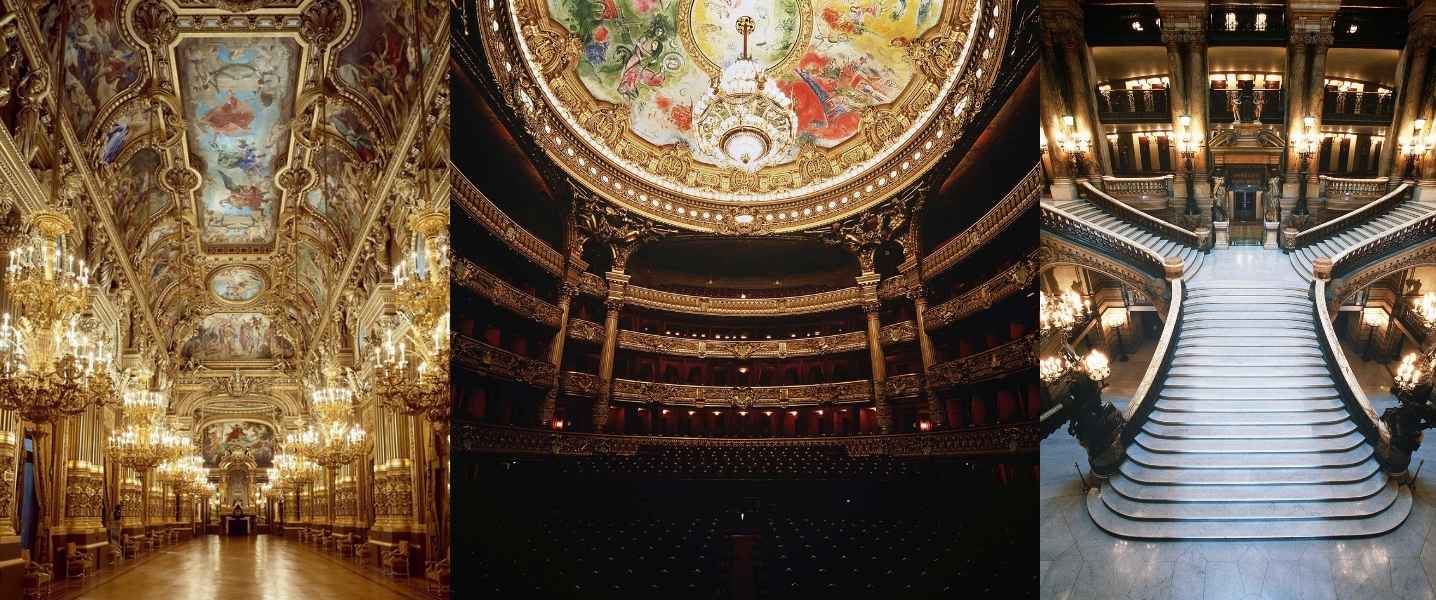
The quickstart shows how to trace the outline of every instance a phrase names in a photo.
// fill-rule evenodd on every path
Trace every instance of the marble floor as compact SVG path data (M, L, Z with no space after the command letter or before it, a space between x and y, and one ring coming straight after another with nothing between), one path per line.
M1087 454L1063 427L1041 443L1039 597L1066 600L1089 599L1213 600L1284 599L1337 600L1436 599L1436 533L1431 525L1436 518L1436 442L1429 440L1413 457L1413 467L1430 458L1433 469L1422 471L1413 491L1415 502L1409 519L1391 533L1366 539L1233 542L1184 541L1160 542L1118 539L1097 528L1088 515L1081 483L1074 462L1088 474ZM1346 354L1377 413L1396 403L1389 390L1392 366L1360 360L1359 348L1346 347ZM1115 363L1105 396L1123 410L1149 361L1153 349L1147 343L1125 363ZM1201 269L1243 266L1252 269L1252 279L1294 276L1252 254L1258 249L1215 253Z
M103 573L80 589L49 596L66 600L204 599L286 600L318 600L359 598L379 600L424 599L430 597L418 587L422 582L390 579L330 557L294 541L264 535L248 538L234 538L211 535L160 549L158 556L142 561L131 569L122 569L107 579Z

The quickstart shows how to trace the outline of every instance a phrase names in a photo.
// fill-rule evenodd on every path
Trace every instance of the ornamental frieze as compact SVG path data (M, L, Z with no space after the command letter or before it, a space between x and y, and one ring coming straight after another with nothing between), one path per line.
M1028 256L977 287L947 301L931 307L924 313L926 330L934 331L991 307L992 305L1034 285L1040 269L1038 258L1038 251L1034 250Z
M781 408L835 404L863 403L871 400L871 383L867 380L808 385L751 387L743 386L699 386L616 379L612 382L612 399L678 406L752 408ZM563 392L573 395L587 395L565 386ZM569 381L565 376L562 384L567 385Z
M552 383L556 368L550 363L528 358L487 344L466 336L453 335L453 363L482 375L523 383L537 387L548 387Z
M589 342L596 344L602 344L604 337L604 329L602 325L594 322L576 318L571 318L568 325L568 338Z
M98 518L103 516L103 479L100 475L81 472L72 472L67 474L65 493L65 514L67 518Z
M935 365L927 371L929 383L933 388L947 387L984 381L1035 367L1039 338L1034 332L1025 336L988 350L976 354Z
M505 307L518 315L552 327L557 327L562 314L558 307L515 287L471 261L463 259L455 259L453 268L454 282L469 289L499 306Z
M885 385L884 396L890 399L895 398L901 398L916 397L921 395L922 387L920 376L914 373L891 376L885 380Z

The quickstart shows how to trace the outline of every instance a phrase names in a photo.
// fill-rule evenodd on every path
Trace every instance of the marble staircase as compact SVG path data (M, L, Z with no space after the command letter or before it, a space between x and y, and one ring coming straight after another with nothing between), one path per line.
M1175 256L1182 260L1184 268L1184 279L1189 280L1196 276L1202 265L1204 254L1201 250L1137 226L1084 199L1079 199L1055 204L1056 207L1094 225L1112 231L1132 240L1164 257Z
M1209 269L1189 284L1171 365L1150 412L1134 426L1140 426L1117 473L1088 496L1088 511L1097 526L1117 536L1148 539L1256 539L1353 537L1380 534L1398 527L1412 510L1411 492L1387 477L1341 399L1322 353L1308 288L1291 270L1281 252L1247 249L1241 256L1266 270L1263 279L1242 278L1240 262ZM1236 251L1220 250L1213 255L1224 256Z
M1317 257L1334 257L1341 252L1374 237L1391 230L1407 222L1430 214L1436 207L1408 199L1374 216L1355 226L1344 229L1296 249L1288 255L1293 266L1307 281L1311 281L1312 265Z

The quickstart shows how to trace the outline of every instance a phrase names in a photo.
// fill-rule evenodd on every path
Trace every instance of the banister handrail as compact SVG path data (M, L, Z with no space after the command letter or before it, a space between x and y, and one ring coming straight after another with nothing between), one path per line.
M1080 186L1089 193L1089 200L1116 213L1119 218L1124 218L1139 228L1146 229L1172 239L1192 248L1203 250L1201 241L1196 233L1163 220L1159 219L1126 204L1093 186L1089 181L1082 181Z
M1361 221L1399 202L1398 198L1412 190L1409 182L1404 182L1386 194L1359 208L1349 212L1341 216L1298 233L1290 240L1288 250L1293 250L1307 246L1327 237L1338 231L1355 225Z
M1333 329L1329 310L1326 299L1326 280L1318 270L1318 276L1313 278L1310 295L1314 306L1314 317L1317 322L1319 343L1337 389L1358 427L1368 439L1381 449L1390 445L1391 433L1377 415L1348 362Z
M1171 287L1171 296L1161 334L1155 346L1153 356L1138 386L1131 397L1124 414L1130 436L1124 432L1124 440L1134 435L1139 428L1132 424L1139 413L1154 405L1159 388L1158 382L1164 379L1170 367L1180 329L1185 295L1184 285L1180 272L1174 277L1169 277L1168 282Z
M1045 228L1100 251L1109 252L1117 256L1135 260L1135 265L1148 275L1160 278L1165 276L1164 258L1155 252L1132 239L1112 230L1086 221L1060 208L1047 204L1042 204L1041 225Z
M1436 233L1436 212L1431 212L1400 224L1384 233L1361 242L1340 252L1336 256L1331 257L1333 278L1345 277L1355 270L1378 258L1400 250L1412 244L1431 239Z

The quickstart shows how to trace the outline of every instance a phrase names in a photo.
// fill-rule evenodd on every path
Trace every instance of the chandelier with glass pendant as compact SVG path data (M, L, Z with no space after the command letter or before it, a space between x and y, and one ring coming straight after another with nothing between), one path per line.
M383 331L383 340L372 352L370 358L370 383L375 397L381 404L406 414L418 414L436 425L446 425L450 416L449 373L449 283L450 263L447 239L448 216L440 211L425 211L412 216L408 224L414 233L414 248L394 270L395 286L395 304L400 315L412 326L414 335L406 337L398 325L392 325Z
M167 395L163 392L144 389L134 389L126 391L120 406L124 427L112 434L107 447L109 457L122 465L143 473L165 462L177 459L193 451L193 443L187 437L174 433L164 424L164 415L167 405Z
M313 462L296 454L291 454L287 452L282 452L275 455L274 460L274 468L275 474L273 478L283 482L288 490L302 486L314 481L316 477L317 467Z
M739 59L725 68L706 93L693 105L696 158L719 166L755 172L765 166L789 160L796 152L797 117L792 108L792 99L779 88L775 80L768 78L764 66L751 58L748 52L748 36L755 30L755 22L751 16L742 16L736 20L736 29L743 37L743 51Z
M326 353L323 357L322 376L311 396L311 410L317 423L311 425L304 431L290 434L285 448L330 470L353 462L366 454L370 447L370 441L362 426L353 421L353 390L348 379L343 377L333 355Z
M90 307L88 267L67 245L66 236L74 227L67 215L56 211L40 211L32 215L33 232L29 238L10 250L5 279L11 301L19 314L14 318L7 312L0 323L0 409L16 411L25 422L52 423L64 417L82 413L91 406L104 406L112 401L115 389L111 355L102 337L80 327L80 316Z

